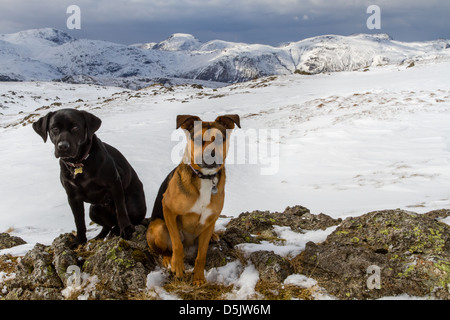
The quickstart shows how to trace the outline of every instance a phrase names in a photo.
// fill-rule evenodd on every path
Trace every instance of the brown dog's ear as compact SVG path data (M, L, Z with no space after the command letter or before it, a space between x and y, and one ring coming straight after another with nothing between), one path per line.
M88 112L82 110L81 112L85 119L87 134L89 138L90 139L91 139L95 132L100 128L102 121L96 116Z
M228 129L234 129L234 125L236 124L239 128L241 128L240 123L240 119L239 115L235 114L230 114L232 115L225 115L217 117L215 121L220 123L223 125Z
M177 115L176 124L176 129L180 128L180 127L184 129L189 130L193 128L195 120L196 121L201 121L201 118L197 117L199 116L185 115Z
M40 135L44 141L45 142L47 141L48 131L48 125L50 117L55 113L53 112L49 112L48 114L43 117L39 118L37 121L32 124L32 126L36 133Z

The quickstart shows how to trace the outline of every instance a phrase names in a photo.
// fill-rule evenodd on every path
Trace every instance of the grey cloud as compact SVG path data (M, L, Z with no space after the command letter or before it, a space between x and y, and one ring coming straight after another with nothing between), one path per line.
M99 39L123 43L161 41L174 32L192 33L202 41L206 41L216 38L233 41L274 44L290 41L297 41L303 38L323 34L342 34L382 32L387 33L400 40L429 40L441 37L450 38L450 30L447 14L450 10L450 3L442 1L399 0L395 1L385 0L375 1L341 0L332 1L318 0L191 0L51 0L42 1L21 0L1 0L0 5L0 33L9 33L31 28L52 27L67 31L65 22L68 17L65 9L70 5L76 3L81 9L82 30L68 31L75 37ZM366 12L367 7L372 4L380 5L382 13L382 29L373 31L366 29L366 20L369 16Z

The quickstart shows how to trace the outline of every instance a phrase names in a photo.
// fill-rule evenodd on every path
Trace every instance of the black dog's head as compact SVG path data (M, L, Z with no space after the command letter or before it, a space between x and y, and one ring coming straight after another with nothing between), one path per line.
M85 111L81 111L73 109L63 109L55 112L51 112L39 119L32 125L34 129L43 139L46 143L47 139L48 134L52 142L55 146L55 157L65 159L73 158L75 159L80 157L82 152L85 152L80 148L87 142L91 140L94 134L99 128L101 124L101 120L94 115Z

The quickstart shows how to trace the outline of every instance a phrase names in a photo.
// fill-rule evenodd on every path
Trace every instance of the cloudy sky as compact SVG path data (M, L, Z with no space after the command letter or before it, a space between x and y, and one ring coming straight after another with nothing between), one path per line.
M158 42L177 32L192 34L202 41L217 39L232 41L277 45L284 42L296 41L309 37L326 34L335 34L348 35L354 33L388 33L395 39L404 41L429 40L440 38L450 38L450 0L382 0L378 1L348 0L113 0L0 0L0 34L16 32L27 29L51 27L65 31L77 38L87 38L104 40L127 44L147 42ZM81 30L67 30L66 22L70 15L65 12L69 5L78 5L81 11ZM368 30L366 22L371 15L367 13L367 8L371 5L377 5L381 10L381 30Z

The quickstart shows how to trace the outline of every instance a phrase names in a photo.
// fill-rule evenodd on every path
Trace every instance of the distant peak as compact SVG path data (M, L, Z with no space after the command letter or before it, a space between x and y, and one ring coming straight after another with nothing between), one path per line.
M358 34L354 34L350 35L353 37L357 37L367 39L371 39L379 41L386 40L395 40L389 34L385 33L369 34L360 33Z
M166 51L185 51L196 50L201 44L201 42L191 34L181 33L174 33L167 39L155 45L152 49L156 49Z
M197 40L193 35L185 33L175 33L171 35L168 39L182 38L193 39Z
M16 38L17 40L34 39L41 39L49 41L59 45L69 42L74 40L74 38L68 34L63 31L57 29L51 28L42 28L38 29L30 29L7 35L11 38Z

